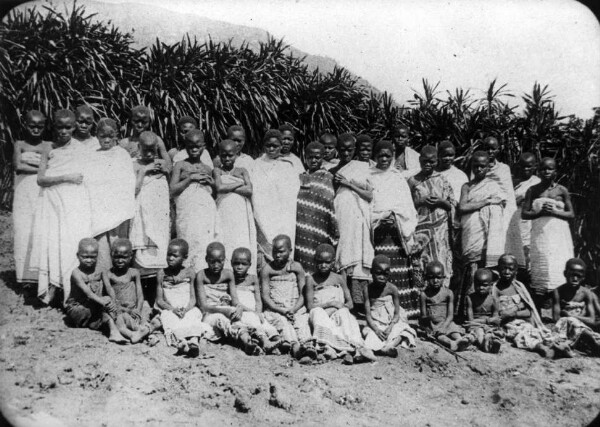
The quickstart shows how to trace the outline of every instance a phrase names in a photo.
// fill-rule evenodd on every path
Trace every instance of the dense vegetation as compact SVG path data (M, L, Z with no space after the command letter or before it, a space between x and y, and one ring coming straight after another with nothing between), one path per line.
M483 136L494 134L503 142L502 159L512 165L522 151L533 151L539 156L553 156L559 161L561 182L572 191L577 214L573 225L577 253L598 271L600 260L600 191L598 166L600 114L587 121L571 116L559 117L549 88L535 83L530 94L521 95L526 108L521 114L507 103L515 95L494 80L482 98L463 90L441 93L436 86L423 79L423 88L406 107L398 106L389 94L367 93L347 70L338 67L331 73L310 72L302 59L290 56L283 41L270 38L253 50L247 45L235 46L230 43L199 42L186 37L181 42L168 45L157 40L150 49L137 50L132 47L133 37L86 13L84 7L75 5L63 14L49 7L13 11L0 25L0 142L1 146L0 193L2 207L9 208L12 195L12 172L10 161L13 140L20 138L22 116L30 109L39 109L49 116L56 108L73 108L82 103L90 104L100 118L106 116L118 119L127 134L127 116L131 107L138 104L150 105L155 115L154 129L171 147L176 139L176 119L183 115L191 115L202 120L209 148L214 146L229 125L239 123L247 130L249 152L259 153L261 136L266 129L287 122L297 127L300 147L325 131L367 133L376 139L384 137L391 128L403 123L411 129L414 146L450 139L457 145L463 167Z

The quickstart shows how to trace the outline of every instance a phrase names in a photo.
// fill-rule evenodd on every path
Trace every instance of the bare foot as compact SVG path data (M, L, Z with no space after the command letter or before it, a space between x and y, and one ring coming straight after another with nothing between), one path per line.
M109 342L113 342L119 344L124 344L128 343L128 340L124 337L117 331L113 331L109 336Z
M397 358L399 353L397 349L393 347L389 348L385 348L385 347L381 349L381 353L382 355L394 358Z

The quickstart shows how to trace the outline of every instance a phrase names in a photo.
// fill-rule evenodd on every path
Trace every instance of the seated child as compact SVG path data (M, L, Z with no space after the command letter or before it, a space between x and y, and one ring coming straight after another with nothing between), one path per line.
M311 338L307 312L304 303L303 290L305 283L305 274L301 264L290 259L291 251L291 239L285 235L277 235L272 242L273 247L272 252L273 260L264 266L260 273L261 292L266 309L263 316L281 333L282 342L279 348L282 353L291 352L292 356L298 358L307 355L312 358L316 356L316 351L308 342Z
M464 330L453 322L454 312L454 297L452 292L447 288L442 286L445 276L443 265L437 261L432 261L425 267L425 278L427 282L427 286L420 296L421 306L421 316L420 323L424 328L432 330L437 341L453 351L464 351L470 344L470 340L464 336Z
M465 324L475 345L482 351L492 353L496 353L500 352L502 333L496 330L500 323L500 318L498 315L498 302L490 293L490 289L493 282L493 275L491 270L487 269L479 269L475 272L474 279L475 292L471 294L467 297L467 321Z
M556 323L552 329L560 338L565 339L570 346L593 356L600 357L600 334L591 329L597 325L593 293L581 284L586 277L586 265L581 259L573 258L566 262L564 274L567 282L554 290L553 303L553 316Z
M127 341L120 333L114 321L117 315L117 307L110 295L110 288L105 286L103 273L97 268L98 244L94 238L84 238L79 243L77 255L80 264L73 272L71 278L71 292L65 304L65 311L68 319L73 327L80 328L86 327L93 330L98 330L103 327L108 327L109 333L109 341L119 343L126 343Z
M231 260L235 282L235 292L232 296L232 301L238 301L233 305L242 307L241 323L250 328L252 336L256 338L260 346L266 353L279 352L278 348L280 339L279 334L275 327L266 321L263 314L262 301L258 279L256 275L248 274L252 259L251 251L247 248L236 248L233 252Z
M186 354L193 358L199 355L199 340L211 332L211 328L206 324L202 322L202 314L196 305L196 300L193 283L195 278L195 271L192 267L184 268L183 263L187 257L189 248L187 242L182 239L174 239L169 244L167 251L167 268L159 270L157 275L156 306L161 311L160 318L166 338L168 344L178 348L178 354Z
M409 348L415 346L416 332L409 326L406 314L400 305L398 289L395 285L388 281L391 263L390 259L384 255L376 255L373 260L371 269L372 281L364 288L363 293L367 326L363 328L363 333L366 347L380 354L392 357L397 357L398 353L397 347Z
M220 242L211 242L206 249L206 260L208 267L198 272L195 281L195 287L198 306L203 314L203 321L213 328L214 336L209 338L213 340L232 339L243 348L247 355L259 355L261 350L257 343L252 340L247 328L240 322L243 311L242 305L232 306L233 299L230 295L235 294L235 279L232 271L223 268L225 260L225 248Z
M316 248L315 258L316 272L307 277L305 291L310 324L312 328L314 340L323 347L323 353L326 358L337 358L337 352L343 352L356 353L359 358L375 359L371 350L366 349L357 320L349 311L353 306L351 296L344 277L331 271L335 260L335 251L332 245L322 244Z
M111 254L113 267L108 271L108 286L109 292L114 292L118 315L116 319L116 324L121 334L134 344L140 342L150 335L153 331L159 327L155 322L149 323L150 311L149 305L145 304L141 285L140 274L138 270L130 267L133 254L131 242L127 239L121 238L115 240L112 246Z

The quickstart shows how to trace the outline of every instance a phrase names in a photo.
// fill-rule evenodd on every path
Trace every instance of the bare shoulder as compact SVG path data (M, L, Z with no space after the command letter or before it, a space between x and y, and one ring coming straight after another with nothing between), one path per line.
M302 273L304 273L304 269L300 263L295 261L293 261L290 266L290 271L291 271L297 274Z
M252 274L248 274L245 280L245 282L249 285L258 285L259 281L257 276Z
M128 272L129 277L133 279L140 278L140 273L138 269L136 268L130 268L129 267Z
M399 295L398 290L396 286L389 282L385 285L384 295L393 295L391 296Z
M78 266L72 272L71 277L74 278L80 278L82 277L82 273Z

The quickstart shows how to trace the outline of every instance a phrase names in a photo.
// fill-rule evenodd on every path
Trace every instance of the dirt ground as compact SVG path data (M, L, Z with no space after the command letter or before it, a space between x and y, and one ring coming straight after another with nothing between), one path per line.
M72 426L173 425L318 425L501 426L517 425L540 426L580 426L589 424L600 411L600 360L581 357L551 361L506 345L498 356L470 350L462 354L466 360L458 359L429 342L419 342L415 351L403 351L397 359L380 358L376 363L346 366L337 361L311 366L300 365L288 356L251 357L232 347L209 344L198 359L179 357L162 341L153 348L145 344L124 346L111 344L99 333L88 330L66 328L60 310L36 306L34 299L13 281L11 216L3 212L0 216L0 407L5 417L14 425L33 426Z

